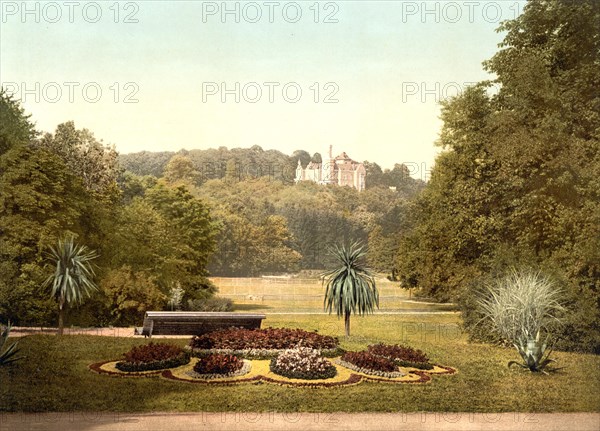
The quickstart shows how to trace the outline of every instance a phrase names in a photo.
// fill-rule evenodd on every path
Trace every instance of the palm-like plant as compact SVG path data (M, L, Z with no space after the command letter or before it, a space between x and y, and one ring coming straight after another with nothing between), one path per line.
M344 316L346 337L350 335L350 314L357 314L362 315L373 312L374 308L379 306L379 296L374 278L370 270L360 262L366 253L365 247L356 242L347 247L334 246L333 253L340 263L338 267L322 274L322 278L326 286L324 301L324 308L331 314L334 309L339 317Z
M4 346L6 343L12 327L9 320L8 324L2 332L0 336L0 366L6 365L16 361L22 359L22 357L15 357L19 350L17 348L18 342L13 343L4 350Z
M549 358L551 351L548 347L549 334L545 336L543 342L541 333L549 333L551 323L560 321L559 314L565 310L560 303L561 292L552 281L538 273L527 272L519 274L515 269L506 277L498 280L496 284L487 286L487 295L479 300L479 307L485 318L489 320L497 333L503 338L513 344L523 359L522 363L510 361L509 366L516 364L535 372L543 372L553 360Z
M87 246L75 244L73 237L70 236L64 239L59 239L56 247L50 247L50 254L56 265L55 272L46 279L44 286L52 285L51 296L57 301L59 308L59 329L58 334L62 336L64 329L64 309L66 304L79 303L83 301L84 296L90 296L91 292L98 289L92 279L95 275L91 261L99 256L94 251L88 250Z

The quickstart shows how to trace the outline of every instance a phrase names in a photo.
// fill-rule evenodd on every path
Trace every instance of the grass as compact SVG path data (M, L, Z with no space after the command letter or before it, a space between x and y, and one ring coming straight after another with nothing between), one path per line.
M339 337L343 348L361 349L374 342L403 343L424 350L434 362L458 368L458 374L449 376L434 376L431 385L398 385L364 382L355 386L339 388L290 388L267 384L246 384L230 387L209 387L169 381L156 378L117 378L94 374L86 368L90 363L117 358L132 346L148 342L143 339L75 335L61 337L38 335L23 337L19 345L27 359L7 367L0 367L0 411L90 411L147 412L156 411L191 412L195 411L302 412L407 412L430 411L463 412L581 412L600 411L597 395L600 385L600 356L558 352L554 356L566 368L549 376L534 374L517 368L507 369L507 361L518 359L515 350L480 344L469 344L458 328L459 319L456 314L403 315L393 314L353 317L351 322L353 335L350 339L343 338L343 322L332 315L268 315L267 325L277 327L297 327ZM172 339L173 344L185 345L186 339Z

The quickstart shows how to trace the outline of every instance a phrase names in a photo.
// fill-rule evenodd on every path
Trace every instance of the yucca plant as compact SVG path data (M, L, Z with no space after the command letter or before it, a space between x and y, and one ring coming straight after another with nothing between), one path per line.
M55 262L56 267L54 273L46 279L44 286L52 285L51 296L57 301L59 308L59 327L58 334L62 335L64 331L64 309L66 304L81 303L85 296L90 296L91 292L98 289L92 279L95 275L91 261L98 257L95 251L91 251L84 245L77 245L71 235L63 239L59 239L56 247L50 247L50 253L51 257Z
M548 365L555 361L549 358L551 351L548 347L550 326L554 323L560 323L560 314L565 311L560 302L561 292L551 280L539 273L529 272L520 273L512 269L509 275L486 287L486 296L478 301L484 319L489 319L495 331L503 338L513 344L522 358L524 362L509 361L509 367L516 364L533 372L542 372L547 374Z
M350 336L350 314L357 314L361 315L372 313L375 307L379 308L379 296L374 278L370 270L362 264L362 259L366 253L366 248L357 241L349 246L336 246L332 251L340 264L337 268L324 272L321 276L326 286L324 301L324 308L330 315L334 309L338 317L344 316L346 336Z
M18 341L5 348L4 347L7 342L8 337L12 328L10 320L7 325L2 332L0 336L0 366L6 365L19 360L23 358L14 356L20 351L17 349Z

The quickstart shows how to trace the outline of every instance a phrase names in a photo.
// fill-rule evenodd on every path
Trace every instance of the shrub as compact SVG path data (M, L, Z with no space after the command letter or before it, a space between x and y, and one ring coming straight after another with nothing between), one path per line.
M203 374L222 374L227 375L232 374L240 370L243 365L243 360L234 355L215 354L211 354L204 357L201 357L195 365L193 369L196 373Z
M270 367L271 371L279 375L290 378L311 380L318 379L325 379L334 377L337 373L336 367L326 359L320 356L319 350L304 347L299 347L286 350L271 360Z
M6 344L8 338L12 327L10 320L7 325L0 335L0 366L6 365L19 360L23 358L15 355L20 351L17 347L18 341L10 345ZM4 347L5 343L7 346L4 351Z
M194 349L229 349L234 350L257 349L289 349L294 347L300 343L304 346L314 349L334 349L338 347L338 339L330 336L325 336L312 332L305 331L300 329L279 328L253 329L231 328L193 337L189 345Z
M190 311L204 311L208 312L212 311L217 312L228 312L233 310L233 302L230 298L213 297L203 299L191 299L187 301L187 309Z
M550 352L547 348L548 334L542 342L542 333L548 333L552 323L561 321L558 316L565 310L560 303L561 292L552 281L538 273L525 272L521 273L513 270L509 275L500 279L496 283L487 286L487 294L477 302L485 320L489 320L494 330L503 338L513 344L523 359L522 366L532 371L543 371L553 360L548 358ZM509 366L517 362L511 361Z
M130 351L124 354L125 361L130 362L137 362L146 363L161 360L169 359L180 354L183 350L178 346L170 344L155 344L151 342L147 344L133 347Z
M397 371L397 368L393 361L387 358L375 355L365 351L359 352L347 352L341 357L342 361L352 364L361 369L385 372L392 372Z
M128 352L124 354L124 360L117 363L116 368L122 371L135 372L177 367L188 363L190 359L189 354L179 347L171 344L153 344L152 342L148 344L134 347Z
M166 297L160 290L155 279L143 271L134 271L130 266L124 266L120 268L112 270L105 275L100 284L100 287L108 300L107 306L111 311L113 319L113 323L121 325L138 324L143 320L145 311L150 310L161 310L166 302Z
M429 358L420 350L416 350L410 347L399 345L388 345L381 343L368 346L368 352L374 355L386 358L394 361L397 365L405 367L410 367L422 369L431 369L434 367L429 362Z

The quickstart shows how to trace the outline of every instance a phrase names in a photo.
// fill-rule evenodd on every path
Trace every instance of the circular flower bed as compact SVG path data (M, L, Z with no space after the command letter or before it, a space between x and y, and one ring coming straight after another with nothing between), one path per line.
M392 360L398 365L404 367L409 367L427 370L433 369L434 367L429 361L429 359L425 353L420 350L416 350L410 347L399 345L388 345L381 343L368 346L368 352L376 356L383 357Z
M360 352L346 352L338 362L343 366L362 373L372 375L389 378L403 377L406 374L400 371L394 362L388 358L377 356L365 351Z
M249 361L245 361L233 355L214 354L210 354L199 358L193 368L194 369L187 374L193 377L207 379L233 377L246 374L251 370L251 365Z
M289 378L310 380L323 379L328 379L336 376L337 372L336 367L320 355L319 351L308 347L299 347L286 350L271 360L270 369L273 373Z
M115 366L118 370L126 372L138 372L174 368L189 363L190 357L188 353L178 346L170 344L156 344L152 343L133 347L129 352L124 354L124 360L116 363Z

